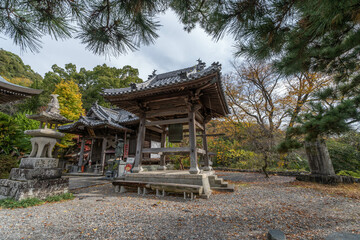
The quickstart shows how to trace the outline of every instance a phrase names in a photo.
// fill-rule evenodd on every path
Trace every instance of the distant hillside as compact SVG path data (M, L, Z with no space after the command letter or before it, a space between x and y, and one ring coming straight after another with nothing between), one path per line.
M41 82L42 80L41 75L33 71L29 65L25 65L20 57L10 52L0 49L0 75L7 80L13 83L20 85L29 87L35 82Z

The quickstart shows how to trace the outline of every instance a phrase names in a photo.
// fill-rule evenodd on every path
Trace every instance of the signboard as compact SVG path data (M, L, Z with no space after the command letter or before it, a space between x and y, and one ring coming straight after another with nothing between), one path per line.
M151 141L151 148L161 148L161 143L159 142ZM160 155L158 154L150 154L150 158L160 158Z
M135 158L131 157L129 158L127 158L125 169L125 172L131 172L131 171Z
M126 164L127 163L133 164L135 160L135 158L134 157L131 157L127 158Z

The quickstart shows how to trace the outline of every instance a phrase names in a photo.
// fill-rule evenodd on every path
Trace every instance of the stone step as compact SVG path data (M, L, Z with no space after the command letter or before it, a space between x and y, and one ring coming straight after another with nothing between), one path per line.
M235 190L235 188L233 184L230 184L225 187L212 187L211 189L213 190L225 192L234 192Z
M0 200L8 198L8 196L0 195Z
M60 178L63 171L59 168L37 168L31 169L13 168L10 173L9 180L23 181L37 179L53 179Z
M2 186L0 186L0 195L4 196L8 196L10 191L10 187Z

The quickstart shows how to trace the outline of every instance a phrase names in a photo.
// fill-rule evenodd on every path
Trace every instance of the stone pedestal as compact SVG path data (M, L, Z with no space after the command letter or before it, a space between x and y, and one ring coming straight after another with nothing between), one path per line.
M45 199L46 197L60 194L68 192L69 180L66 178L61 178L62 171L61 168L57 168L58 164L58 159L52 158L22 158L19 168L13 168L10 173L9 179L0 179L0 198L13 198L17 200L21 200L27 198L35 198Z
M71 122L71 121L60 115L59 105L56 94L51 94L52 99L48 106L47 110L35 115L26 115L27 118L40 121L40 128L38 129L25 131L25 134L32 136L31 142L32 146L32 150L28 158L22 158L19 168L14 168L11 170L9 179L0 179L0 198L13 198L16 200L21 200L27 198L38 198L43 199L47 197L68 192L69 180L61 177L62 172L61 168L58 168L58 159L52 158L52 151L58 139L61 139L65 134L56 131L57 125ZM56 128L52 129L53 125Z

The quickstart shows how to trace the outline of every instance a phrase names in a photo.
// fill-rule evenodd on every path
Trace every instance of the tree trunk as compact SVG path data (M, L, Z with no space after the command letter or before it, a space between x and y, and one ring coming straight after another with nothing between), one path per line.
M331 160L324 140L315 140L317 141L310 142L306 141L305 144L305 149L309 164L310 170L312 174L329 175L335 175L335 174Z
M267 162L268 156L266 152L264 155L264 166L262 168L263 171L266 176L265 177L265 178L269 178L269 176L266 170L268 166L268 160Z

